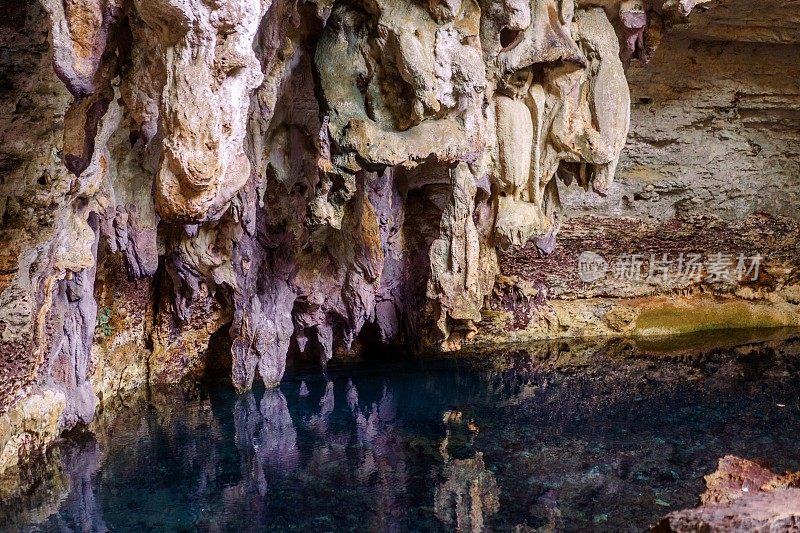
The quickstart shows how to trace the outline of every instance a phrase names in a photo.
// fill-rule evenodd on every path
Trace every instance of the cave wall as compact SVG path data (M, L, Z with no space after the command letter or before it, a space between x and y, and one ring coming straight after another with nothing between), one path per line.
M781 13L782 3L768 3L757 8L746 2L728 0L671 27L649 63L634 62L627 72L632 97L631 129L613 184L605 198L570 187L562 196L564 219L554 254L544 258L532 246L500 256L501 277L484 317L479 344L512 339L523 340L561 336L681 334L700 330L739 327L793 326L798 323L800 242L798 238L800 207L800 44L797 13ZM595 252L606 260L608 269L601 279L586 283L579 274L580 255L585 252ZM742 254L748 270L756 253L763 256L758 280L735 274ZM709 280L708 265L716 262L720 253L732 280ZM691 256L699 256L700 276L685 276ZM634 260L640 262L640 276L632 276ZM649 279L652 254L656 276ZM665 266L669 268L666 281L661 275Z
M280 382L288 357L315 357L321 362L359 350L366 331L383 342L430 350L453 350L535 338L675 333L731 325L800 325L798 275L798 46L793 2L773 2L759 11L740 1L596 2L364 2L87 0L4 2L0 36L0 216L0 471L10 469L75 425L92 424L97 407L146 383L174 383L206 372L210 339L228 337L233 385L244 391L258 378L271 386ZM577 272L584 251L599 252L610 261L624 254L658 254L765 254L763 276L749 282L664 281L605 278L586 283Z

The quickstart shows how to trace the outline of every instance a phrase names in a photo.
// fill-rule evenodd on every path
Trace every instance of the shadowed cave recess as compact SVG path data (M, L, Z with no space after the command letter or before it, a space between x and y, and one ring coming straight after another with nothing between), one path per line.
M96 416L139 388L227 376L240 394L257 385L275 389L289 366L311 363L322 373L331 359L378 358L385 352L481 354L508 343L573 338L653 339L713 330L800 327L800 3L793 0L451 0L0 0L0 374L0 473L17 468L71 429L96 425Z

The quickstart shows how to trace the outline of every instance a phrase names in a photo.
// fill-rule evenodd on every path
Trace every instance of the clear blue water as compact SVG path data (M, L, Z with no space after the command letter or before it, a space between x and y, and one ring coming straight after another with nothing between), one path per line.
M0 503L0 524L13 531L447 531L481 526L488 530L508 531L520 526L561 531L642 531L671 510L695 506L704 487L703 476L715 470L718 459L727 454L766 460L777 470L800 468L800 338L783 342L661 355L636 350L555 345L511 351L470 361L430 358L341 364L323 373L293 370L279 390L236 395L225 383L156 390L130 400L128 408L93 434L73 435L49 455L48 466L30 474L27 494Z

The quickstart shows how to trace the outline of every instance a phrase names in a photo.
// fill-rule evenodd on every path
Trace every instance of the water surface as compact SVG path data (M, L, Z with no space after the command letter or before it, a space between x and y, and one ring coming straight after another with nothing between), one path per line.
M277 391L258 390L238 397L225 383L152 390L133 398L119 416L100 422L94 434L73 435L48 456L47 466L29 474L27 493L0 503L0 523L10 530L43 531L444 531L482 525L491 530L642 531L671 510L695 506L704 487L703 476L713 471L720 456L728 454L769 461L776 470L800 469L800 337L785 340L725 342L717 346L687 349L677 340L643 350L628 342L534 344L468 359L391 357L333 366L324 375L316 370L294 370Z

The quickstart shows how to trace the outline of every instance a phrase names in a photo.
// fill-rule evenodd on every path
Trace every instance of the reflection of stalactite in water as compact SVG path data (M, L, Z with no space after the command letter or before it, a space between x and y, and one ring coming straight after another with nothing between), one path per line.
M256 438L260 424L260 414L257 410L255 396L251 393L246 393L239 397L234 409L234 416L236 432L235 436L236 444L240 454L242 466L242 473L245 480L244 492L253 492L262 497L266 497L267 485L263 465L256 454Z
M269 502L268 493L271 481L278 477L287 478L295 472L299 464L299 452L297 444L297 433L293 425L285 397L279 390L267 390L259 404L252 392L240 395L234 407L235 441L240 457L242 472L242 481L237 485L225 489L224 501L240 501L244 506L242 519L254 527L262 527L270 522L267 512Z
M337 483L347 485L369 485L371 501L367 502L377 516L377 521L364 526L369 529L396 531L405 529L406 489L408 482L406 450L403 439L396 431L396 402L391 391L384 387L380 399L374 402L365 401L370 395L361 395L350 379L345 387L346 411L341 406L336 415L346 413L343 426L341 418L336 418L337 423L332 423L334 412L334 382L328 382L321 400L319 412L309 417L304 425L316 438L311 456L304 460L300 468L301 474L320 482L334 475L339 477L342 473L342 465L347 464L350 475L343 479L337 479Z
M21 524L34 524L41 527L36 530L55 531L90 531L101 532L108 531L100 502L97 498L93 482L100 466L100 452L97 442L92 438L78 445L64 447L53 451L54 457L43 458L38 468L43 468L43 472L30 473L35 479L40 475L45 475L46 483L42 485L32 485L29 493L17 498L11 497L7 499L4 493L1 508L3 518L0 530L22 530ZM29 475L21 473L23 478ZM8 512L14 507L13 513Z
M445 462L444 475L445 481L437 487L434 507L436 516L445 523L455 527L457 531L483 531L486 520L499 511L499 490L494 474L485 467L482 452L473 452L474 435L479 432L479 428L473 419L460 410L449 410L444 412L442 421L446 429L446 435L440 444L439 450Z
M446 462L455 459L466 459L472 457L475 453L472 448L474 441L474 436L479 432L479 428L473 419L462 411L458 410L448 410L443 414L442 421L446 428L446 436L441 442L439 448L440 453Z
M381 398L377 403L359 408L357 388L349 381L348 386L348 400L354 400L353 410L357 431L358 453L358 463L356 474L359 482L366 483L375 479L374 491L378 498L378 508L383 520L382 528L391 531L402 530L406 506L404 501L408 478L406 452L403 439L398 435L395 421L396 417L396 404L393 394L385 386Z
M260 412L264 418L264 424L262 428L259 455L277 471L284 475L288 475L297 468L299 461L297 442L297 434L292 422L285 396L278 390L269 390L265 392L260 405Z
M306 415L296 428L292 420L286 398L279 390L267 390L260 404L251 392L239 396L234 409L235 439L242 463L242 482L225 490L231 501L246 500L247 523L268 524L269 492L278 477L292 484L302 484L313 492L332 483L343 487L370 486L369 501L365 502L377 516L375 521L364 527L390 531L405 530L407 502L408 471L405 441L396 429L396 401L393 392L385 386L376 401L369 401L370 395L360 395L352 381L347 382L344 392L347 404L337 402L335 397L339 390L332 381L327 381L316 411ZM312 440L311 452L302 453L298 445L298 432Z
M69 460L72 466L69 470L70 495L67 500L67 504L57 516L58 530L63 531L109 531L104 521L102 507L96 496L92 479L100 467L99 448L93 439L80 449L72 452Z
M348 406L350 407L351 411L356 409L358 405L358 394L357 390L349 378L347 385L347 392L346 390Z
M332 381L327 381L325 392L319 403L320 407L320 411L318 415L313 416L308 423L310 429L320 436L325 436L328 432L328 423L330 415L333 413L335 407L334 390L334 385Z
M297 445L297 434L292 422L285 396L278 390L267 390L258 406L252 393L243 394L236 403L234 414L236 426L236 443L242 457L244 479L248 485L247 490L256 493L263 498L267 495L269 474L287 476L295 471L299 463L299 453Z
M499 489L493 473L486 469L483 459L483 453L477 452L474 458L461 460L457 459L449 461L445 468L444 475L446 479L436 490L435 505L435 513L438 518L450 526L454 526L457 531L484 531L486 520L499 511Z

